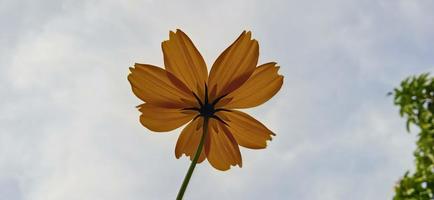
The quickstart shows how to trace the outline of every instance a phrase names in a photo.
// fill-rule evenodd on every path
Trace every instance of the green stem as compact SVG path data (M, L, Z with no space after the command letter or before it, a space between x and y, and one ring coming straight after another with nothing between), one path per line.
M197 163L199 157L202 151L206 135L208 131L208 125L207 127L208 121L208 117L204 117L203 127L203 131L200 142L198 146L197 150L193 159L188 170L180 189L177 196L176 200L182 200L184 194L189 182L192 175L195 167Z

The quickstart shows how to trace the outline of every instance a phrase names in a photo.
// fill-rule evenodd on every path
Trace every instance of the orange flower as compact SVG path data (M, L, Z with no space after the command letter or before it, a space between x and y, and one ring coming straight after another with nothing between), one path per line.
M146 103L137 106L141 113L140 120L141 124L152 131L160 132L171 131L189 122L187 126L183 129L178 139L175 150L175 155L178 159L183 153L192 159L198 147L202 134L202 127L205 118L209 119L208 124L208 133L205 138L204 148L200 154L198 162L202 162L206 158L213 167L220 170L227 170L232 166L242 166L242 160L239 148L241 146L252 149L260 149L265 148L269 139L275 134L258 121L247 114L236 109L255 107L267 101L279 91L283 82L283 77L277 73L279 67L273 62L268 63L257 66L259 51L258 41L251 39L251 32L244 31L217 59L213 65L209 75L203 58L188 36L180 30L175 33L171 31L169 40L163 42L162 47L164 58L165 70L149 64L136 64L130 68L128 79L135 95Z

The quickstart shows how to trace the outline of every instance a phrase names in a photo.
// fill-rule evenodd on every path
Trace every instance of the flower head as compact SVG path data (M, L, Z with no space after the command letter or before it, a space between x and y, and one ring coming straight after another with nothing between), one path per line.
M170 31L169 40L162 42L165 70L152 65L136 63L131 69L128 78L135 95L145 102L137 107L141 113L140 120L141 124L152 131L161 132L170 131L188 123L179 136L175 150L175 155L178 159L183 153L192 159L196 151L201 138L204 119L208 119L208 133L205 139L204 147L197 162L203 162L206 158L214 168L221 170L227 170L232 166L242 166L242 161L239 146L254 149L260 149L265 148L269 139L275 134L258 121L247 114L235 109L249 108L257 106L267 101L279 91L283 82L283 77L277 73L279 67L273 62L266 63L258 66L259 46L257 41L251 38L251 32L244 31L215 61L209 73L203 58L188 36L179 29L175 33Z

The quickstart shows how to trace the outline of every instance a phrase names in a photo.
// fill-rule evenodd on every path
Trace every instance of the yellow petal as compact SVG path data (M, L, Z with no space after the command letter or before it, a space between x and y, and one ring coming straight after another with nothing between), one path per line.
M194 157L201 139L203 133L202 131L202 127L198 129L196 127L201 123L199 122L204 120L201 118L199 118L191 122L184 128L179 137L175 148L175 154L176 158L179 158L184 154L189 157L192 161ZM198 160L198 163L202 162L206 157L204 148L203 148Z
M209 98L212 100L221 96L227 94L241 86L250 76L253 72L257 64L259 53L259 46L257 41L251 39L251 32L246 32L244 31L233 44L228 47L217 59L214 63L210 72L209 83L210 90L213 95Z
M140 117L140 121L142 125L149 129L153 131L160 132L164 132L173 130L183 125L192 119L196 115L194 112L182 111L181 109L173 108L169 108L159 107L152 104L147 103L140 105L139 110L142 113Z
M166 70L173 74L189 87L189 89L197 94L198 96L203 97L204 87L208 77L208 73L205 62L203 58L189 37L185 33L178 29L177 29L176 33L170 31L169 37L170 39L162 43L162 47L164 56L164 61Z
M144 64L140 64L136 63L134 68L130 68L131 73L129 74L128 79L131 85L133 91L136 96L145 102L164 107L178 108L185 107L186 104L190 105L194 105L195 100L194 97L189 90L183 83L170 73L158 67L150 65Z
M242 161L240 151L238 145L230 132L227 127L214 119L210 119L209 123L208 134L206 138L205 148L205 152L208 160L211 165L216 169L224 171L230 169L230 165L231 166L239 165L238 166L242 167Z
M249 108L257 106L267 101L277 93L280 89L283 83L283 76L279 75L277 72L279 68L274 62L264 64L256 68L254 72L248 80L240 87L236 90L231 93L217 104L217 107L223 106L226 108Z
M220 112L217 114L221 119L225 118L225 122L229 124L229 129L233 135L237 143L241 146L252 149L261 149L267 147L267 140L272 140L271 135L276 135L261 123L252 117L247 114L240 111L232 110L229 112Z

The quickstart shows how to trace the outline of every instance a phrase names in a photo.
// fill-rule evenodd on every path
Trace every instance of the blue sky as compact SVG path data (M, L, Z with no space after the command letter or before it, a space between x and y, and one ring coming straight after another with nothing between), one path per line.
M264 151L242 149L243 168L234 168L226 172L216 171L207 162L198 165L184 199L229 199L374 200L391 199L394 185L407 169L412 169L415 135L405 133L404 120L400 118L391 98L386 96L405 76L434 71L434 2L426 0L309 1L223 1L215 2L181 1L67 1L19 1L7 0L0 3L0 142L0 199L17 200L61 200L174 199L189 164L187 158L175 159L174 150L180 129L167 133L152 133L141 126L138 121L139 112L134 108L141 102L132 94L127 78L129 68L134 62L149 63L164 66L160 43L168 38L168 31L180 28L190 36L210 66L218 55L244 30L251 30L260 44L260 63L275 61L281 66L280 72L286 77L281 91L265 105L245 111L256 117L278 134Z

